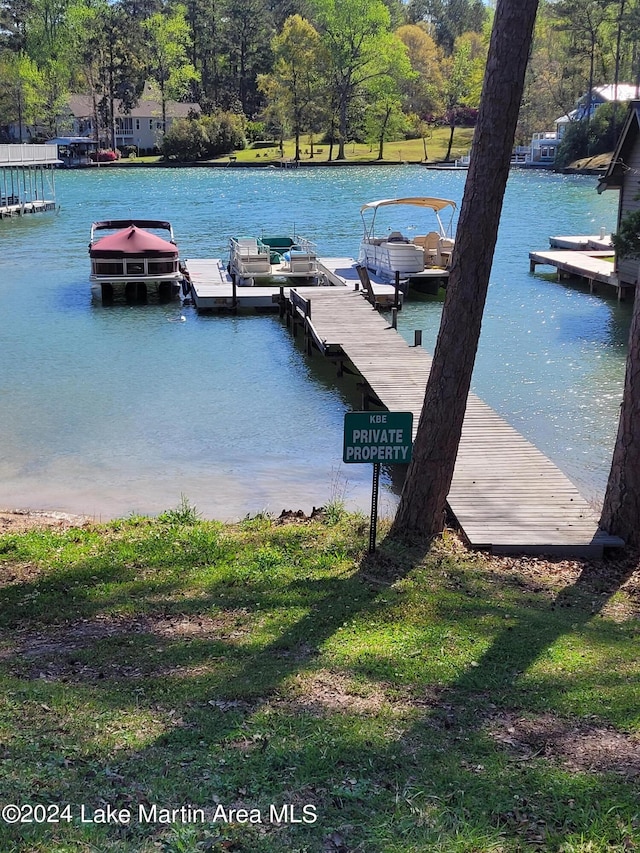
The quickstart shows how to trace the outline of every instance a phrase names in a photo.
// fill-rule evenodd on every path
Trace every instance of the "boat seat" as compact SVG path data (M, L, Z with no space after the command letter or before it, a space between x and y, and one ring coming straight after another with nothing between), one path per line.
M440 263L445 267L449 267L451 263L454 241L452 238L442 238L440 241L439 251L440 257Z
M258 238L239 238L234 240L236 250L243 255L260 254L261 247L257 239Z
M315 253L292 249L292 250L284 255L285 259L288 259L289 268L292 273L298 273L313 272L317 271L317 258Z
M440 249L441 237L437 232L433 231L425 235L416 236L413 240L414 243L422 247L424 251L424 259L425 267L441 265Z
M246 276L251 275L268 274L271 269L270 254L268 249L255 237L232 238L231 245L231 265L238 274Z

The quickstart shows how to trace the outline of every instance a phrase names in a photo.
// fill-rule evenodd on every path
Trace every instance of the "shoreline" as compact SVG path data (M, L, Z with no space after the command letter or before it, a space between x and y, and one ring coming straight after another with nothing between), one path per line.
M54 510L14 509L2 509L0 511L0 535L7 533L21 533L31 529L44 528L66 529L72 527L83 526L94 522L93 517Z
M158 168L162 169L199 168L261 169L270 168L289 170L324 168L343 168L385 166L418 166L435 171L467 171L466 167L455 166L455 161L396 160L326 160L320 161L302 160L297 162L293 160L266 160L262 162L221 160L187 161L172 161L160 160L152 162L142 162L125 158L111 162L95 163L64 167L68 170L107 168L115 169L138 168ZM554 174L596 176L606 174L607 166L588 164L596 158L588 158L584 165L579 164L584 161L578 161L558 170L548 167L524 166L514 165L511 170L542 171Z

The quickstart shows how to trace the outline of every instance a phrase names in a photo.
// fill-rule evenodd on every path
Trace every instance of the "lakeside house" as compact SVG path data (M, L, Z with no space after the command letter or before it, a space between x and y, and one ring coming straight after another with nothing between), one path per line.
M162 103L154 89L146 83L143 94L135 106L127 111L119 100L114 101L115 137L115 147L121 151L133 146L139 152L155 152L161 144L165 132L169 130L174 120L201 114L200 105L194 102L165 101L166 127L163 127L163 116ZM68 100L69 117L72 125L74 135L88 137L98 141L101 147L109 147L105 128L96 127L96 106L91 95L71 95Z
M598 193L611 189L617 189L619 193L618 213L616 230L619 230L621 222L626 215L640 209L640 100L636 99L630 103L625 122L621 132L609 166L605 174L600 180L598 186ZM639 262L637 258L616 258L616 270L620 284L636 285L638 280Z
M194 102L165 101L166 127L163 127L163 115L162 102L154 88L147 83L141 96L136 105L127 110L120 99L114 101L114 126L115 147L123 152L132 146L139 152L155 152L161 144L164 134L176 119L187 118L192 115L201 115L200 105ZM76 157L87 160L89 151L98 147L109 148L111 135L98 117L98 103L92 95L73 94L68 97L66 106L58 122L59 127L66 130L68 135L57 136L57 143L66 153L70 165L80 165L74 161ZM7 127L8 139L13 142L47 137L43 127L19 126L15 123Z
M537 168L553 168L558 148L570 124L587 118L591 118L599 107L606 103L627 103L638 97L638 85L618 83L593 87L590 93L586 93L578 102L573 110L554 121L554 130L539 132L534 133L529 145L519 146L514 150L512 165Z

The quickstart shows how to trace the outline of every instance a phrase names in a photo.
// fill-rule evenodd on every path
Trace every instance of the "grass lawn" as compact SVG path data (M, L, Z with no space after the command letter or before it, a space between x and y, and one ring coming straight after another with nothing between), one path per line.
M446 153L450 130L446 128L435 128L428 139L405 140L385 143L383 161L377 161L378 147L360 143L349 143L346 147L346 163L362 164L375 162L390 163L418 163L425 162L425 143L427 151L427 161L432 162L442 160ZM275 141L272 147L248 148L234 153L235 162L247 165L266 165L279 163L281 159L278 145ZM301 144L301 163L309 165L327 163L329 155L329 145L314 142L314 157L311 159L308 139L302 139ZM452 159L468 153L472 142L473 128L456 128L451 155ZM118 165L131 165L152 164L160 162L162 158L158 156L126 158L119 161ZM295 141L291 139L284 142L284 160L292 160L295 155ZM215 162L228 163L230 158L226 156ZM333 148L333 161L337 154L337 146Z
M449 128L435 128L425 142L421 139L385 142L382 162L400 162L419 163L427 160L432 162L442 160L446 153L450 131ZM271 162L279 162L280 154L278 146L275 142L272 148L250 148L235 152L236 162L241 163L252 163L259 165ZM347 163L366 163L377 162L378 150L377 145L349 142L345 150ZM308 139L301 139L301 162L305 164L315 164L327 162L329 154L329 145L314 143L314 157L309 156L311 150ZM451 155L452 159L468 153L472 143L473 128L456 128ZM291 139L284 142L284 159L293 159L295 155L295 141ZM333 147L333 160L337 154L337 146ZM427 155L425 159L425 144ZM225 162L230 158L224 157Z
M0 784L2 853L252 851L263 853L470 853L532 851L588 853L640 850L640 576L635 559L597 563L487 557L468 552L450 531L428 549L410 550L384 540L383 524L377 554L367 555L368 519L341 513L339 506L314 520L255 518L233 525L202 521L186 502L156 519L134 517L109 524L0 534Z

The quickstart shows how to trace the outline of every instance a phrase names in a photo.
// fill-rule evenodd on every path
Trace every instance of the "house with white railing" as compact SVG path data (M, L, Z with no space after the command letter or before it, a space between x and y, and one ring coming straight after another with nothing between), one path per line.
M513 165L535 168L553 168L558 148L568 127L573 123L593 116L597 109L605 103L625 103L638 97L638 86L629 84L596 86L591 91L591 97L588 92L578 102L574 109L554 121L555 130L534 133L529 145L518 147L514 152Z
M142 96L136 105L126 110L120 100L114 101L114 125L115 147L123 152L128 148L134 147L138 152L155 150L161 145L165 133L176 119L187 118L192 115L199 115L201 111L199 104L190 102L165 101L165 112L166 126L163 126L163 114L162 103L152 88L147 85ZM90 95L71 95L68 101L69 116L74 135L88 137L98 141L101 147L110 147L110 134L98 120L96 104Z
M114 100L114 128L106 128L98 101L90 95L73 94L68 97L66 106L58 119L59 139L76 141L76 149L82 140L93 143L91 147L111 148L111 137L115 136L115 147L123 152L128 148L135 148L138 152L156 150L161 144L165 133L176 119L187 118L192 115L200 115L201 111L199 104L190 102L165 101L164 109L165 121L163 126L163 107L157 91L148 83L136 105L128 109L121 100ZM10 140L15 143L50 136L43 127L19 126L16 122L7 128Z

